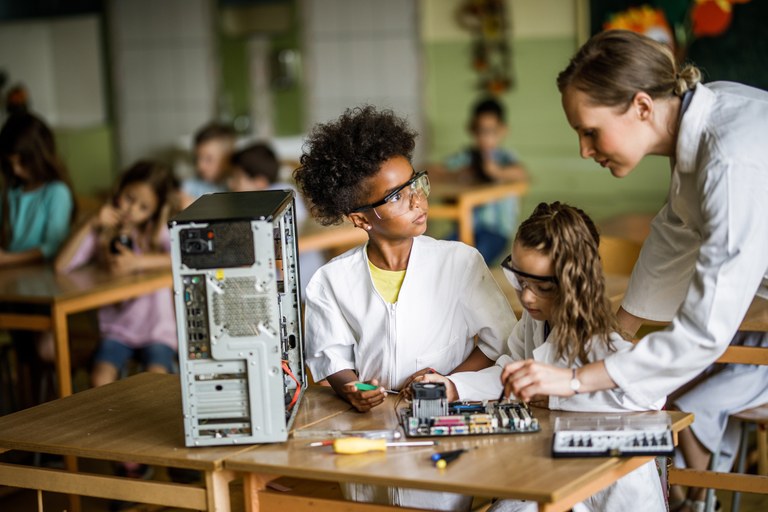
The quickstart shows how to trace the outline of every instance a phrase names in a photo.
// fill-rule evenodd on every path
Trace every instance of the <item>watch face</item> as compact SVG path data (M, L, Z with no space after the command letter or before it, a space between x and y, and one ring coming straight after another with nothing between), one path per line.
M575 378L570 381L570 388L574 391L578 391L581 385L581 382L577 379Z

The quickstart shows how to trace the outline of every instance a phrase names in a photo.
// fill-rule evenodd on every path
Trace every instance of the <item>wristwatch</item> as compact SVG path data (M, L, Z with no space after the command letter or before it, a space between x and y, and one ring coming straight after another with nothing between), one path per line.
M570 389L574 391L574 394L578 394L581 386L581 382L578 378L577 376L577 372L576 368L572 368L572 377L569 384L570 388Z

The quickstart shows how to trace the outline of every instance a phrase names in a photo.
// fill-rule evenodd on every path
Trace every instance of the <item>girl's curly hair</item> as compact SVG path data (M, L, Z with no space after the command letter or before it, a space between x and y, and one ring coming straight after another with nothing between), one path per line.
M405 120L396 116L392 110L377 111L374 106L368 105L347 110L336 121L316 125L305 142L299 166L294 172L293 176L301 191L310 202L312 215L323 225L339 224L349 212L361 205L367 191L367 179L375 175L386 160L400 155L410 160L415 146L416 133L410 128Z
M529 218L522 222L514 241L524 247L536 250L552 258L559 285L559 292L555 300L553 311L553 336L558 358L566 356L570 365L577 359L586 364L592 338L598 337L609 349L614 349L608 338L611 332L619 332L618 323L605 293L605 284L599 252L599 234L592 220L581 209L557 202L539 204Z

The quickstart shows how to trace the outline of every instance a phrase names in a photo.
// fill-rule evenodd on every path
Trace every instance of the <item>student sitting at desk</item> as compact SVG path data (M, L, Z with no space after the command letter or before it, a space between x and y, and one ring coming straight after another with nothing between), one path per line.
M602 267L598 253L599 235L592 221L582 210L556 202L539 204L530 217L521 224L514 241L511 255L503 263L505 274L515 289L525 310L508 341L509 355L502 355L494 366L478 372L455 373L449 376L426 375L416 378L421 381L445 382L449 400L496 399L502 391L507 395L511 388L507 381L509 374L508 364L515 360L532 359L563 367L574 368L571 386L576 394L568 398L549 396L549 408L562 410L600 412L658 410L664 405L664 398L652 403L636 403L620 389L578 395L579 384L574 369L613 352L629 350L632 345L618 334L618 324L606 295ZM602 491L574 507L573 511L666 511L666 506L655 462L649 462ZM505 499L491 508L493 512L536 510L537 504Z
M181 187L180 202L181 207L185 208L204 194L226 191L226 179L229 168L230 160L236 141L236 132L231 126L212 121L198 130L194 137L193 156L196 176L184 180Z
M19 112L8 117L0 132L0 169L3 173L0 196L0 267L37 263L52 260L68 235L75 211L72 191L67 172L56 152L55 139L49 127L40 118L25 112ZM41 373L40 361L54 361L53 340L51 332L11 331L13 346L22 367L28 367L30 372L20 371L20 375L28 375L36 381L27 386L21 385L23 395L28 387L32 391L32 397L22 396L21 401L26 405L35 405L39 394L37 376Z
M488 367L498 356L515 323L514 314L476 249L457 242L438 241L423 235L427 224L429 180L425 172L415 172L410 162L416 134L390 111L377 111L373 106L347 110L337 121L317 126L307 140L300 167L294 173L297 184L312 204L312 213L325 225L338 223L345 217L369 235L368 243L346 252L320 268L308 285L306 296L306 360L315 380L327 379L337 393L362 412L384 403L385 388L401 389L415 376L433 369L441 374ZM362 485L343 486L348 499L442 510L468 510L472 497L450 494ZM361 391L354 385L362 381L382 386L377 390Z
M121 176L114 199L102 207L100 211L82 224L65 244L55 262L56 272L63 273L93 262L103 264L116 276L142 270L170 268L170 241L166 223L170 212L169 202L176 190L176 183L167 167L150 161L140 161L132 166ZM176 325L170 290L166 289L118 304L104 307L99 310L99 321L101 344L96 355L91 379L94 386L100 386L117 380L119 373L135 351L140 351L147 371L169 373L174 371L177 346Z
M447 158L443 165L434 168L436 172L458 174L457 178L462 182L473 183L516 182L527 180L527 172L514 153L501 147L501 143L507 133L504 108L496 99L484 99L473 107L469 128L473 141L472 146ZM475 233L475 245L488 264L500 257L508 248L518 217L518 202L516 198L508 198L503 200L475 208L473 221Z

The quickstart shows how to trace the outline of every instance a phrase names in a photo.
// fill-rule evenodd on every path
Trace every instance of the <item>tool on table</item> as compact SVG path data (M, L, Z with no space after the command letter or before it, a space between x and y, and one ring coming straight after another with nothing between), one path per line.
M358 390L365 391L376 390L381 388L381 386L377 386L368 383L358 382L354 384ZM397 395L399 392L395 390L389 389L385 389L385 393L389 394L393 394Z
M369 439L357 437L345 437L334 440L332 445L335 453L344 454L357 454L366 453L372 451L386 451L388 447L404 447L427 446L433 446L438 443L434 441L418 441L396 442L389 442L385 439Z
M444 469L447 465L460 457L460 455L467 451L466 449L459 449L450 451L438 452L432 454L431 459L436 467L440 469Z
M402 435L400 431L396 429L350 430L297 430L293 432L294 439L332 439L344 437L361 437L371 439L384 439L391 441L400 439Z

